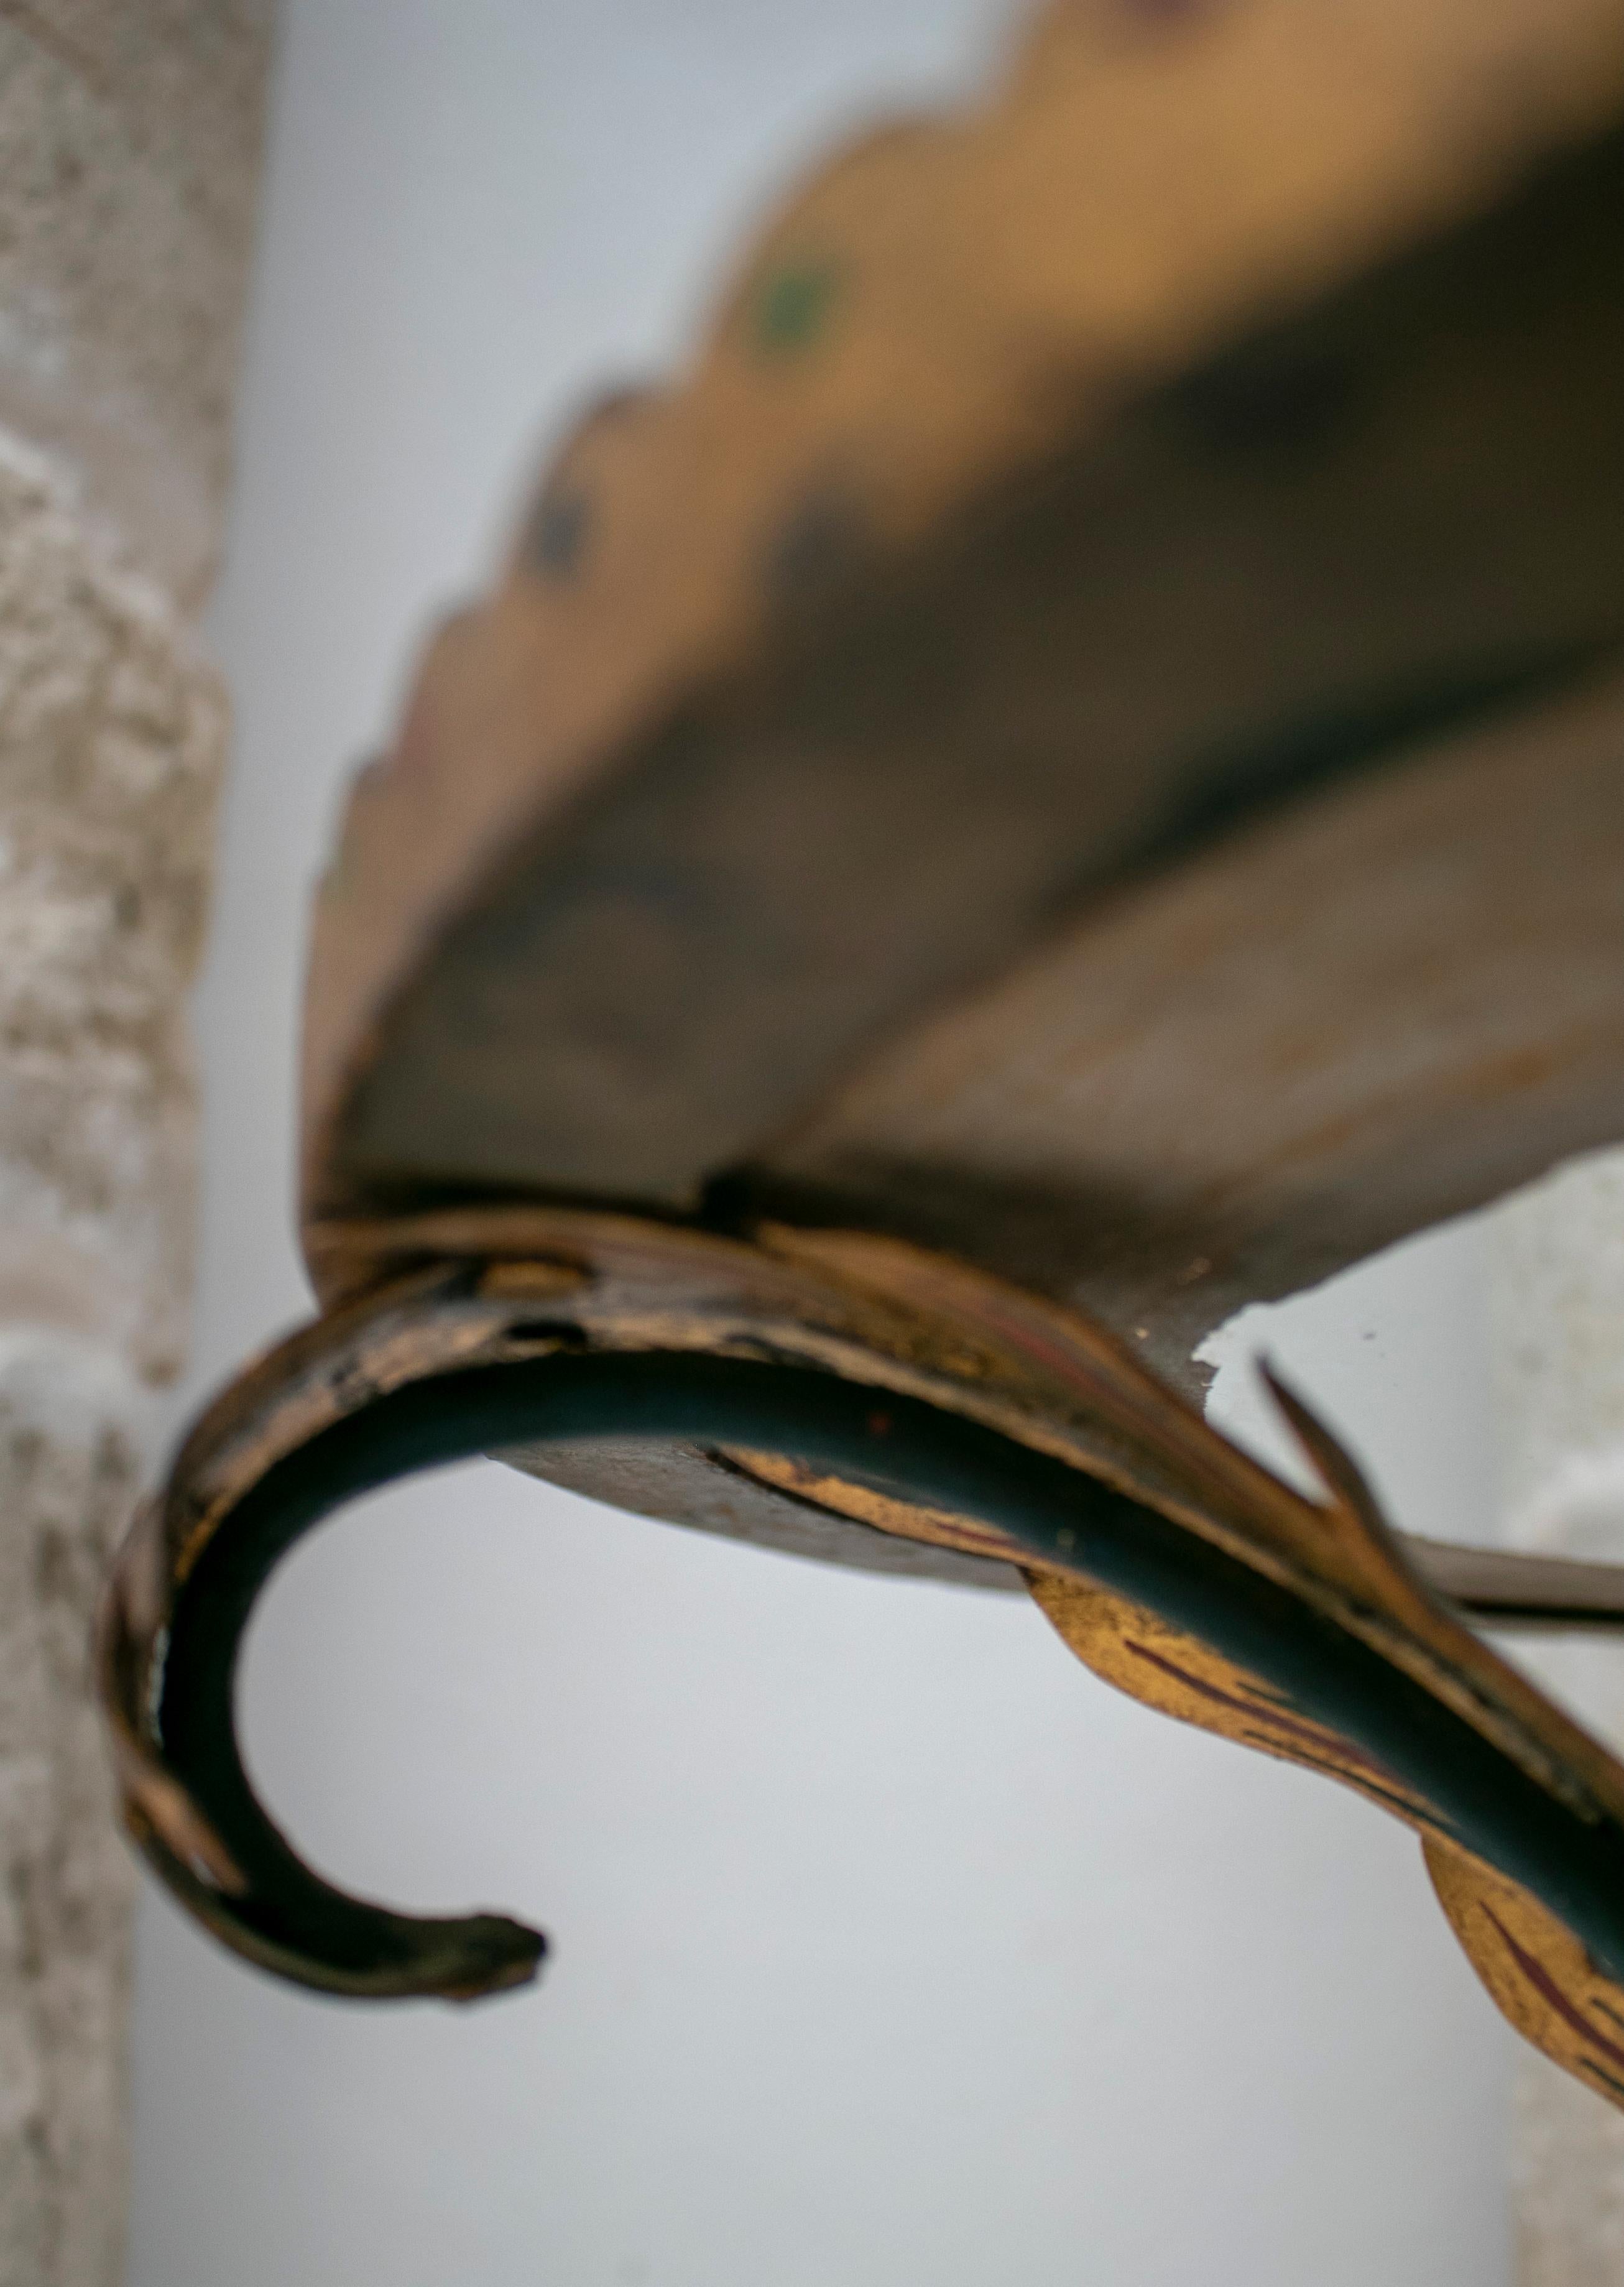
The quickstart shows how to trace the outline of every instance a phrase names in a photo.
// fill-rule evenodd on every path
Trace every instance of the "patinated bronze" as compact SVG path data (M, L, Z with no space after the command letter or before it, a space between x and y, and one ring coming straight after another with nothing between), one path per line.
M234 1663L252 1599L284 1548L343 1500L413 1468L478 1451L646 1512L836 1560L1029 1590L1088 1666L1167 1713L1335 1777L1417 1829L1444 1908L1498 2004L1549 2055L1624 2102L1624 1771L1469 1626L1619 1624L1624 1576L1406 1539L1381 1518L1354 1465L1288 1390L1277 1392L1323 1483L1319 1501L1292 1492L1203 1421L1197 1346L1221 1322L1624 1130L1624 7L1595 0L1147 7L1056 7L982 109L872 137L824 172L764 234L682 386L607 402L562 451L525 518L499 588L432 645L397 747L360 779L316 916L306 1036L305 1246L323 1316L244 1373L196 1425L120 1561L102 1615L102 1679L131 1828L162 1878L226 1943L283 1974L344 1993L471 1995L528 1977L543 1941L501 1918L422 1921L337 1895L299 1864L252 1797L232 1732Z

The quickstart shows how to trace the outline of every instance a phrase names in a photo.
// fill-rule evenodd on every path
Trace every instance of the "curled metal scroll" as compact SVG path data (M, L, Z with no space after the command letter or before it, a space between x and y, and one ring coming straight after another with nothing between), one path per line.
M1536 1929L1534 1967L1565 1945L1585 1974L1624 1982L1624 1771L1461 1622L1375 1514L1351 1466L1288 1393L1280 1393L1327 1484L1326 1502L1307 1501L1235 1450L1089 1323L994 1280L894 1243L778 1232L756 1244L626 1219L560 1212L453 1216L394 1229L374 1287L271 1353L202 1419L123 1552L102 1610L99 1658L131 1832L168 1887L234 1951L302 1984L356 1996L485 1994L530 1978L546 1950L540 1935L497 1914L421 1919L340 1894L303 1864L254 1796L234 1738L233 1690L238 1652L253 1602L284 1551L342 1502L408 1472L475 1452L628 1435L796 1464L897 1531L954 1531L1008 1554L1081 1656L1133 1690L1097 1638L1131 1618L1155 1702L1339 1777L1417 1828L1468 1950L1470 1911ZM1454 1903L1439 1866L1467 1885L1468 1905ZM1067 1596L1096 1600L1079 1621Z

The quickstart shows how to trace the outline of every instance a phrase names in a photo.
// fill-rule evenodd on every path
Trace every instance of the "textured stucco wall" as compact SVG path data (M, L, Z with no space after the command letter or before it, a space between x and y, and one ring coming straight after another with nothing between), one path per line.
M148 1460L158 1388L179 1362L189 1275L194 1102L181 1008L200 934L225 714L215 679L192 655L184 622L162 591L110 563L59 475L0 433L0 2280L5 2287L91 2287L117 2276L123 2195L123 2050L130 1873L108 1814L107 1787L86 1691L85 1629L100 1561L122 1527Z
M0 0L0 424L59 454L85 481L86 505L187 609L202 604L217 550L229 457L242 297L257 196L273 0Z
M122 2269L125 2140L124 2039L131 1874L115 1832L87 1688L86 1628L99 1569L150 1467L163 1389L183 1357L191 1273L195 1112L184 1005L202 930L226 715L218 678L197 653L191 626L218 552L268 51L268 12L259 0L0 0L0 2287L110 2287Z
M1497 1210L1491 1231L1491 1308L1507 1536L1515 1545L1561 1554L1624 1561L1624 1151L1589 1156L1557 1171ZM1530 2051L1519 2060L1515 2160L1520 2287L1616 2287L1624 2277L1624 2116ZM1517 1655L1588 1724L1616 1747L1624 1746L1624 1647L1616 1637L1524 1640Z

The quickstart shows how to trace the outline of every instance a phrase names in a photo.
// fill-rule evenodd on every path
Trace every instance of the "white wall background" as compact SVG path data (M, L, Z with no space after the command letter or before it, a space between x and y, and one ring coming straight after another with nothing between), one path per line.
M248 1663L245 1726L260 1783L302 1845L340 1879L424 1907L499 1902L547 1927L556 1952L539 1990L471 2011L337 2006L284 1991L219 1955L151 1896L140 1926L133 2287L1500 2287L1508 2275L1501 2148L1506 2039L1436 1913L1410 1837L1332 1788L1165 1723L1097 1685L1022 1602L840 1574L618 1516L487 1466L456 1470L369 1503L296 1555L269 1599ZM295 1007L305 898L345 772L381 738L426 618L481 577L519 479L585 391L677 356L725 250L763 197L852 117L959 83L983 64L1005 10L994 0L295 0L288 10L230 558L214 623L241 716L212 965L202 1008L210 1154L197 1387L306 1307L290 1236ZM1470 1228L1269 1317L1265 1339L1362 1444L1407 1524L1475 1533L1493 1497ZM1250 1403L1232 1341L1219 1407L1238 1420Z

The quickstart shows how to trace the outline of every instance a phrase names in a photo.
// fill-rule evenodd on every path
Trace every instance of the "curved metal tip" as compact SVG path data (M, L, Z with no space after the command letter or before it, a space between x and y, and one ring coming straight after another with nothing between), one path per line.
M519 1987L535 1979L548 1948L543 1934L505 1916L413 1917L345 1894L323 1880L296 1855L257 1800L242 1769L233 1723L231 1682L240 1628L219 1632L218 1593L177 1596L165 1566L161 1508L139 1518L105 1591L97 1621L96 1660L126 1830L147 1864L186 1911L237 1955L308 1989L360 1998L436 1997L463 2002ZM248 1552L231 1586L244 1614L263 1572L262 1553Z
M163 1839L147 1824L139 1807L131 1806L126 1823L146 1861L186 1911L239 1957L307 1989L358 1999L433 1998L464 2003L524 1986L535 1979L549 1949L543 1934L502 1915L487 1913L446 1919L408 1917L333 1889L289 1856L274 1894L219 1889L170 1850Z

